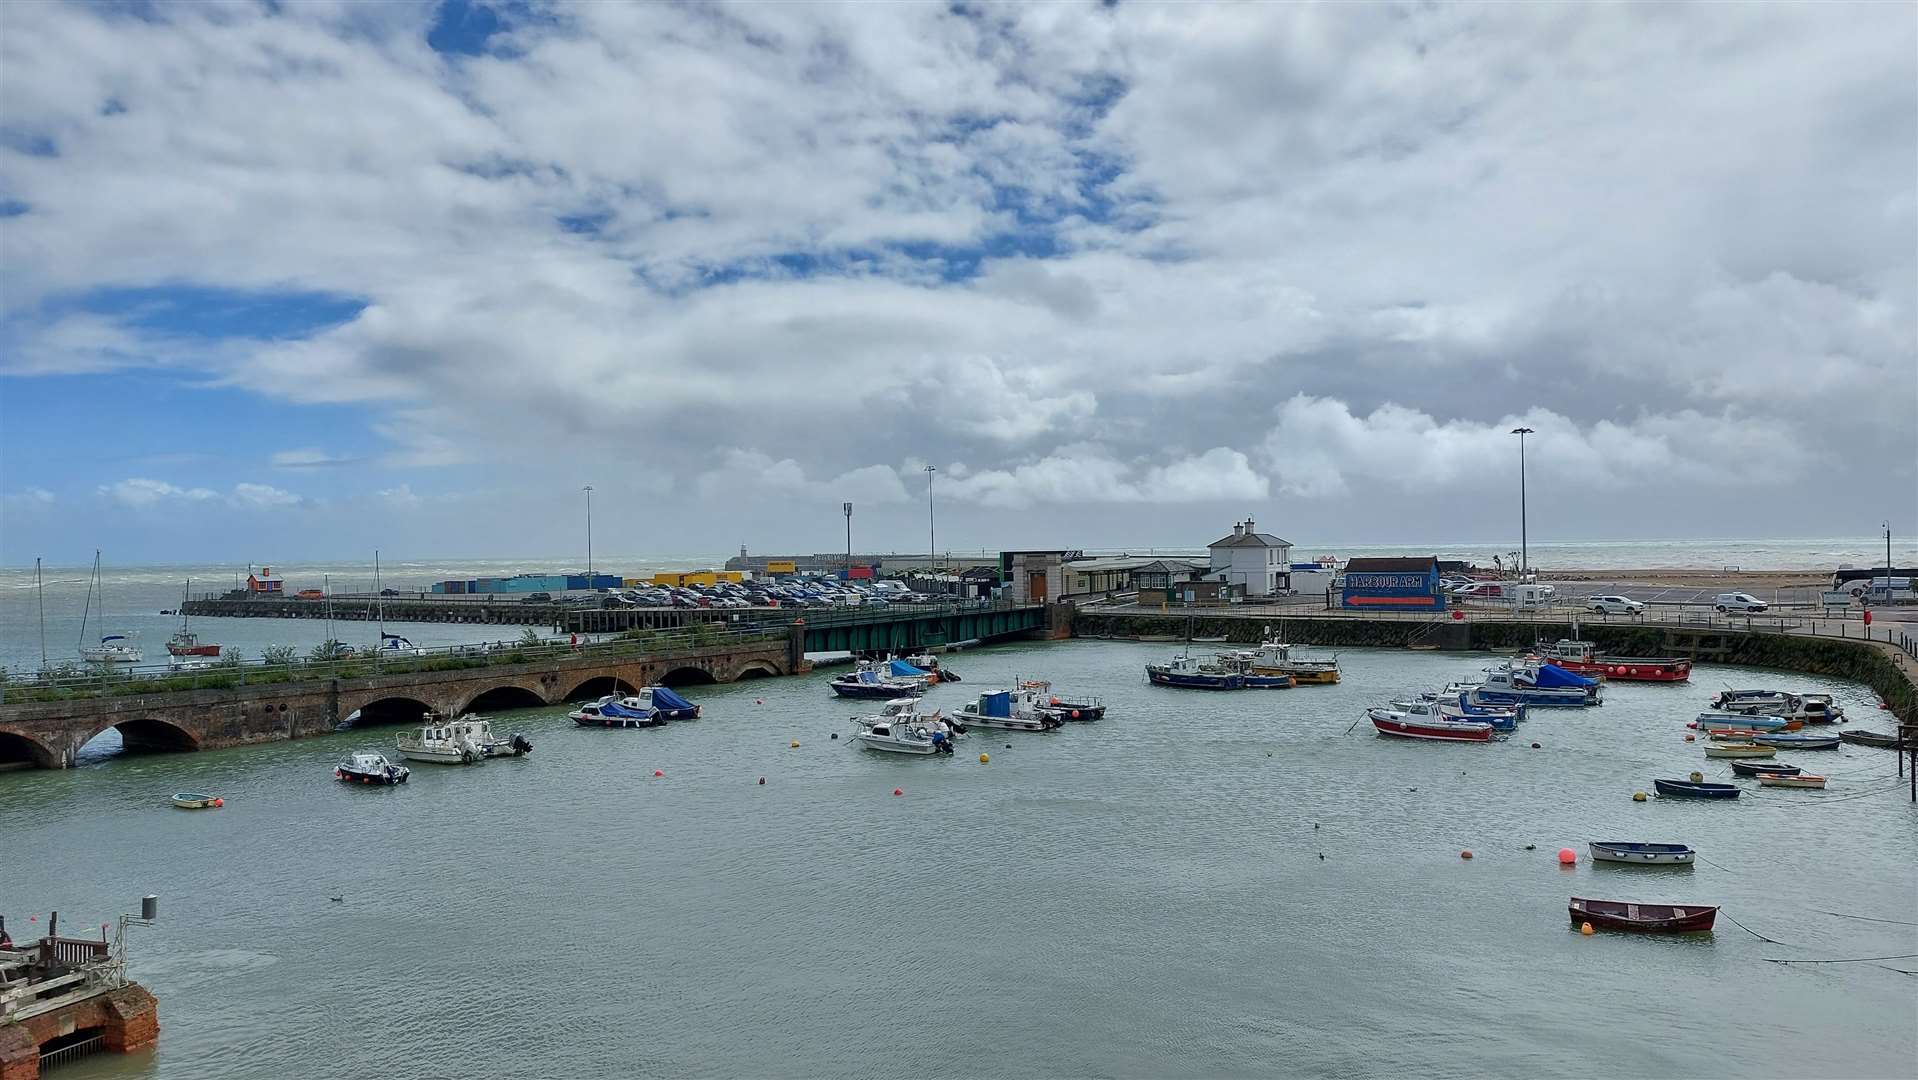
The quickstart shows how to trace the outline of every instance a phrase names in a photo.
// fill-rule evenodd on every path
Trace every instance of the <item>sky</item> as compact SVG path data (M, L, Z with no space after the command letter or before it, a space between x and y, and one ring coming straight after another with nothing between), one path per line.
M582 549L587 484L601 551L838 550L852 500L856 547L924 551L930 508L941 549L1200 546L1248 516L1282 537L1379 543L1517 539L1521 425L1531 540L1851 535L1918 528L1918 13L1912 4L1686 5L566 4L454 2L0 5L0 562L231 560L269 562L387 553L513 557Z

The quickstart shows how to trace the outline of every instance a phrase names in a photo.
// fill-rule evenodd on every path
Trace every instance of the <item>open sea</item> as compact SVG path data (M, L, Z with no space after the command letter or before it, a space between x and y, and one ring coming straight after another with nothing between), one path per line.
M374 790L336 784L331 764L352 747L390 748L395 728L185 755L121 756L109 735L74 770L0 773L0 914L23 937L56 910L71 933L161 896L159 924L133 930L132 973L161 999L158 1050L62 1066L56 1077L245 1080L267 1077L1225 1077L1910 1077L1917 1056L1918 820L1889 752L1859 747L1786 756L1831 777L1826 792L1747 788L1735 803L1630 799L1658 776L1730 775L1684 739L1684 722L1724 683L1832 691L1861 727L1888 727L1866 688L1842 682L1700 666L1691 685L1611 685L1599 709L1538 711L1511 741L1485 745L1412 744L1371 734L1364 707L1478 672L1485 655L1347 649L1340 686L1220 694L1149 687L1141 667L1178 647L1104 640L987 647L946 658L966 681L933 688L927 703L945 708L1021 676L1107 699L1109 718L1044 734L974 732L949 759L903 759L848 747L850 704L829 696L828 674L686 689L705 717L655 730L580 730L557 707L496 714L496 725L531 736L532 755L469 768L417 766L407 786ZM1577 933L1565 911L1572 896L1724 905L1715 933L1677 937ZM1587 861L1587 840L1687 841L1701 853L1695 868L1621 868ZM221 793L223 810L179 812L163 801L176 789Z

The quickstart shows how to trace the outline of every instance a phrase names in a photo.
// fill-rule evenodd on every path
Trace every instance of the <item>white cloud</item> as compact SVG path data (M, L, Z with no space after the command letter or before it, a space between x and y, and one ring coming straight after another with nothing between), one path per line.
M960 463L950 466L936 483L939 495L995 508L1022 508L1037 505L1069 505L1152 502L1161 504L1264 499L1270 490L1266 479L1256 473L1245 454L1226 448L1214 448L1199 455L1156 465L1141 461L1122 462L1104 446L1086 444L1063 447L1050 455L1005 469L974 470Z
M144 478L129 478L99 487L99 494L129 507L144 508L176 500L191 502L204 502L218 498L217 492L203 487L183 488L167 482Z
M907 494L898 474L884 465L871 465L848 471L828 480L810 480L800 463L792 459L775 460L760 451L735 448L721 453L721 465L701 475L696 486L704 498L715 500L741 500L765 498L797 502L837 502L851 500L862 505L884 505L906 501Z
M235 484L233 493L234 501L240 505L256 508L273 508L300 505L305 501L301 496L269 485L246 482Z
M348 456L336 455L314 447L278 451L272 454L270 461L275 468L287 469L325 468L352 463L358 459Z

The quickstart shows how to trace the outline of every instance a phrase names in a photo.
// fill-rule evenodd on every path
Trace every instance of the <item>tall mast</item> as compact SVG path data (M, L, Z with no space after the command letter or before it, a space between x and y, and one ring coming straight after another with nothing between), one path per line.
M186 633L188 629L188 618L186 610L186 604L190 598L190 578L187 578L183 587L183 602L180 612L182 620L181 633Z
M83 619L79 637L79 648L84 649L86 642L86 631L94 589L99 579L100 553L96 548L96 558L89 581L85 604L83 608Z
M381 584L380 563L380 554L377 548L375 554L375 574L376 612L379 625L379 633L382 644L385 639L383 589Z
M44 606L44 589L41 565L41 559L36 557L36 588L38 596L39 620L39 635L41 656L42 662L41 666L43 670L48 666L48 660L45 631Z

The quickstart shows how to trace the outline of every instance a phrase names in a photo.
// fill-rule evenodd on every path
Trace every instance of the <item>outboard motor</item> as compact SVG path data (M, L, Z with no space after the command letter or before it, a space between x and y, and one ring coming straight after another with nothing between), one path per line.
M961 677L955 672L948 668L942 666L939 670L939 677L942 682L957 682L962 681Z
M515 733L511 740L511 745L516 753L522 755L530 753L533 747L530 741L522 733Z

